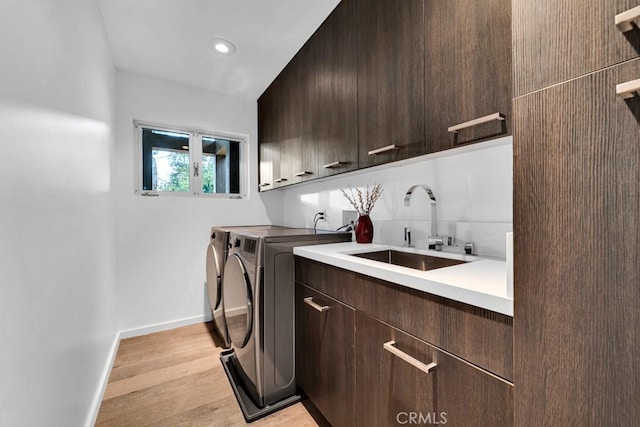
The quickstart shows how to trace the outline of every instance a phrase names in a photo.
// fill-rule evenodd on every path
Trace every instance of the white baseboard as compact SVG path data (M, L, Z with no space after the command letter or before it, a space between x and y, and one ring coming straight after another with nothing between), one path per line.
M117 333L113 342L105 364L97 387L92 400L89 413L88 413L85 425L88 427L94 426L96 422L103 397L105 391L107 386L109 377L112 369L120 342L121 334Z
M150 333L163 331L173 329L184 326L211 321L213 317L211 311L209 313L202 315L166 322L149 325L144 327L125 330L120 332L120 338L122 339L145 335Z
M118 332L115 337L102 373L88 413L85 425L91 427L95 425L102 400L115 359L119 345L121 339L144 335L151 333L172 329L193 324L211 321L213 317L211 312L206 314L147 326Z

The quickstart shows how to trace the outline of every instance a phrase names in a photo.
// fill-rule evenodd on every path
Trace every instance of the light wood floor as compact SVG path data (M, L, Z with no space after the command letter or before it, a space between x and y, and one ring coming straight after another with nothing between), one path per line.
M222 349L212 331L209 322L127 339L121 341L97 419L96 426L237 426L246 424L218 356ZM305 402L296 404L254 422L250 426L316 426L325 425L313 406Z

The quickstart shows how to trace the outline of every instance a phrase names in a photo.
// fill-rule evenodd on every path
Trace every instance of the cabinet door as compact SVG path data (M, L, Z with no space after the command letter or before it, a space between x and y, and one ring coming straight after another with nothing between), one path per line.
M258 100L258 134L259 156L259 191L265 191L274 188L273 181L274 153L276 141L278 137L278 123L277 123L274 94L274 84L272 84L261 96Z
M479 0L470 2L466 0L430 0L425 2L425 83L427 152L433 152L448 149L454 146L511 134L512 75L511 56L511 0ZM451 133L447 128L462 125L460 130ZM475 119L487 118L485 123L474 124Z
M361 168L419 155L425 153L424 116L424 33L423 0L358 0L357 12L358 128L359 164ZM388 151L375 152L386 147Z
M386 426L410 423L410 417L420 421L411 424L442 424L465 427L470 426L505 427L513 424L513 389L512 385L434 347L357 311L356 317L357 381L357 421L359 426ZM394 354L382 346L391 341L395 342L391 346L400 354ZM403 357L410 359L427 366L417 367L406 361ZM428 373L422 370L432 363L437 365Z
M630 31L623 33L615 26L615 16L639 5L638 0L527 0L513 2L515 89L516 97L528 93L592 72L637 56L640 49L640 30L636 27Z
M291 116L292 107L288 98L289 93L291 93L293 84L289 67L286 67L268 89L272 90L272 111L275 129L271 153L272 159L273 187L278 188L288 184L290 177L290 167L291 163L290 150L291 145L296 133L296 127L292 126L293 120Z
M274 178L275 187L281 187L308 180L317 177L317 147L310 139L312 118L311 117L311 99L313 76L314 71L310 53L306 44L295 56L278 77L279 87L277 107L281 112L282 128L277 153L279 157L278 162L279 176Z
M355 314L354 310L326 296L300 284L296 284L296 375L298 385L322 413L325 418L335 427L347 426L355 426L355 410L356 406L355 395Z
M514 248L515 260L514 317L516 405L516 425L630 425L640 420L638 397L640 393L640 335L637 331L640 324L640 155L640 102L637 97L625 101L616 94L616 85L640 78L640 58L515 100L514 107Z
M311 139L305 146L317 147L317 162L318 174L322 177L357 169L358 165L357 128L357 83L355 22L356 0L342 0L307 44L313 71L310 118L311 122Z
M273 173L272 168L273 166L271 153L272 145L267 142L259 142L259 186L258 184L259 191L265 191L273 188Z

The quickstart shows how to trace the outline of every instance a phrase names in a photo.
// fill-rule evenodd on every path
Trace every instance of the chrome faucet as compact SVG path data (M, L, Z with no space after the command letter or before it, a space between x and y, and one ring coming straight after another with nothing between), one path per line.
M425 190L430 200L431 206L431 233L428 237L428 248L440 251L445 242L451 246L453 238L449 237L445 240L445 236L439 236L437 232L437 220L436 199L431 189L425 185L412 185L407 191L404 198L404 206L409 208L411 197L416 188L421 188Z

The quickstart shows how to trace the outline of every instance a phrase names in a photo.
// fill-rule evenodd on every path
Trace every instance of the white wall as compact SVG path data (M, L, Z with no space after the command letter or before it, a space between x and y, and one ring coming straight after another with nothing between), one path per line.
M94 405L99 397L101 381L117 331L117 289L115 279L115 223L110 170L113 151L112 121L114 113L115 74L97 2L84 0L4 0L0 17L0 147L0 384L0 426L36 426L43 425L76 426L91 422Z
M274 192L264 195L257 194L257 114L256 101L217 93L128 72L117 71L117 164L116 168L118 275L120 311L120 328L124 331L149 327L158 324L211 315L205 295L205 258L210 226L228 225L278 223L282 221L282 194ZM245 200L217 199L172 196L144 197L134 194L134 119L153 123L195 128L202 130L249 135L250 198Z
M425 184L431 188L437 200L438 233L456 237L460 252L465 242L473 242L478 255L505 258L505 233L512 230L512 137L475 145L442 153L342 175L319 182L304 184L284 190L284 225L306 227L313 226L312 219L316 212L327 209L327 221L318 223L318 228L335 229L342 226L342 209L353 209L343 196L340 190L349 186L362 188L377 183L383 184L383 194L372 211L371 216L374 226L374 242L398 245L403 245L404 226L412 228L415 247L427 248L427 237L430 233L431 209L425 192L419 188L413 195L409 207L404 207L404 195L413 184Z

